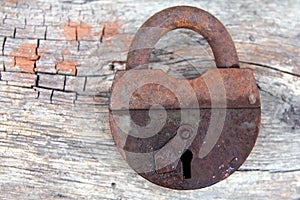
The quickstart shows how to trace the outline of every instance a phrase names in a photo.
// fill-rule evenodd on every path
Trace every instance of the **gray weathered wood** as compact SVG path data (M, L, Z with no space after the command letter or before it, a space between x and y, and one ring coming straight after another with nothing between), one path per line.
M174 2L154 1L99 1L77 0L49 1L5 0L0 2L0 47L2 51L0 66L0 198L7 199L203 199L300 199L300 32L299 1L294 1L202 1L182 0ZM193 191L177 191L161 188L145 180L132 171L117 151L111 136L108 121L108 105L109 91L116 69L123 69L127 51L134 34L139 26L154 13L167 7L182 4L187 4L205 9L220 19L228 29L236 45L242 67L252 68L261 91L262 114L262 125L256 146L247 160L240 169L227 179L211 187ZM161 68L171 74L179 72L187 77L194 77L204 69L214 65L211 50L202 37L191 31L185 30L177 30L166 35L160 40L152 57L152 68Z

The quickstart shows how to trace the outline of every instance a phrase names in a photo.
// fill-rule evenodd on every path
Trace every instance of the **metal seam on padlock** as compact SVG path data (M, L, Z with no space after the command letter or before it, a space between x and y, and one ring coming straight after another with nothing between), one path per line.
M206 187L216 183L226 178L236 170L244 162L254 146L258 134L260 123L260 98L253 74L251 69L238 69L238 59L234 44L229 34L225 28L217 19L207 12L197 8L185 6L178 6L166 9L156 14L144 23L135 36L128 54L126 71L117 71L111 90L109 121L114 141L123 157L133 169L143 177L152 182L161 186L176 189L194 189ZM160 37L167 32L177 28L189 28L203 35L208 41L213 51L217 67L227 67L227 68L207 70L202 76L188 80L176 79L159 70L150 70L146 69L149 62L150 54L154 46ZM128 70L133 68L139 70Z

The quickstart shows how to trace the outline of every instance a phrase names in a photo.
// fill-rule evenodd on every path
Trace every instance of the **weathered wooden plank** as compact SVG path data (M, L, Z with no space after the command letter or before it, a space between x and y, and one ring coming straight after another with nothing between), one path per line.
M300 19L298 13L300 3L293 1L226 1L192 1L188 0L175 2L147 1L140 2L128 0L122 1L90 1L86 0L68 1L49 1L5 0L0 3L0 44L4 47L0 62L5 64L0 69L0 195L1 199L200 199L300 199L300 79L299 44ZM262 122L260 134L255 147L248 159L238 171L227 179L211 187L193 191L177 191L165 189L148 182L132 171L118 153L111 136L108 121L108 95L115 71L119 69L124 69L127 52L134 33L141 24L150 16L166 7L181 4L193 5L207 10L219 18L229 30L236 44L242 67L252 68L261 93L262 113ZM211 50L202 37L191 31L177 30L163 37L157 45L152 57L151 68L161 68L171 75L182 74L187 77L194 77L207 68L214 66Z

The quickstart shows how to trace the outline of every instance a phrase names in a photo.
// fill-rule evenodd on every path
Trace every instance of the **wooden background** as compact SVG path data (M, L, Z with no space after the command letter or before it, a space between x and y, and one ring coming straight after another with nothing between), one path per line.
M168 199L300 199L300 1L267 0L227 1L216 0L195 1L191 0L165 1L154 0L150 1L119 0L115 1L69 0L56 1L2 0L0 4L0 47L2 51L0 59L0 199L7 199ZM260 90L262 107L262 122L260 134L254 150L240 169L227 179L213 186L204 189L192 191L177 191L161 188L143 179L130 169L118 152L111 137L108 120L108 106L109 91L116 69L124 69L128 48L135 32L148 17L167 7L181 4L196 6L211 12L227 27L236 45L242 67L253 68ZM152 56L153 68L161 68L171 74L177 71L188 77L197 76L197 71L214 65L210 48L203 38L192 31L176 30L163 37L159 42Z

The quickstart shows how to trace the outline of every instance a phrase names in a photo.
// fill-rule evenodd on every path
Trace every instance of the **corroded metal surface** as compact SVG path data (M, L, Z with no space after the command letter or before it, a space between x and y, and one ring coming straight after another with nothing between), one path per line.
M135 158L133 153L152 153L153 157L153 171L139 174L153 183L166 187L176 189L195 189L209 186L217 182L226 178L239 168L246 159L254 146L258 133L260 122L260 108L253 109L226 109L226 118L222 133L213 149L206 157L202 158L196 156L202 146L211 117L211 109L200 109L200 119L198 132L192 144L188 149L192 152L194 157L191 163L191 179L185 179L183 175L183 163L179 160L159 170L155 170L154 161L155 154L173 138L177 132L177 130L180 126L180 110L168 110L168 122L157 135L146 139L141 139L128 135L124 145L116 145L130 166L134 169L141 160ZM130 114L133 121L141 124L145 123L145 119L149 118L147 110L136 110ZM111 121L112 131L115 141L122 141L121 137L127 134L118 129L114 120L110 117Z
M132 168L136 170L140 175L154 183L166 187L176 189L193 189L205 187L215 183L227 177L236 170L244 162L254 146L257 137L260 124L260 100L258 90L253 76L250 69L231 69L213 69L207 72L211 78L216 74L221 74L222 80L226 93L226 105L222 104L220 98L220 105L211 109L211 101L209 93L203 77L207 75L206 72L200 77L194 79L188 80L196 94L199 104L200 111L199 112L200 117L198 123L197 133L192 142L185 150L189 149L192 153L194 157L191 163L191 179L184 179L183 168L183 164L180 160L180 156L183 152L175 152L179 148L169 148L180 146L184 141L184 135L176 138L176 134L180 134L180 129L182 129L181 116L181 110L193 110L193 106L190 106L190 100L182 87L181 80L177 80L170 76L159 70L136 70L133 76L137 79L142 78L144 75L153 77L153 82L159 82L154 79L166 79L167 82L174 82L174 87L183 93L171 91L163 86L155 84L147 84L135 91L132 95L129 102L129 113L124 109L126 105L123 100L127 98L121 95L111 99L110 106L110 122L114 139L119 150ZM141 138L134 136L131 132L127 132L119 128L120 119L131 118L131 122L125 120L123 123L129 123L129 127L134 123L140 126L145 127L150 121L149 109L156 104L164 105L167 115L163 128L153 136L146 138ZM216 138L215 144L209 154L203 158L197 156L202 145L209 142L205 140L210 123L212 109L216 116L222 118L225 110L225 120L223 128L219 138ZM135 84L139 81L134 79L130 82L125 83L121 76L125 72L120 71L116 77L112 89L112 93L116 90L125 90L131 84ZM166 166L162 167L157 167L160 161L157 155L167 160L172 160L173 155L175 161ZM148 166L143 166L143 162L147 165L153 164L146 173L139 173L140 168L148 168ZM159 109L152 111L152 117L158 118L161 111ZM142 161L136 153L146 155L147 161ZM160 150L170 142L174 143L169 145L167 151ZM181 105L178 100L179 98L186 100ZM179 155L171 154L172 151Z
M128 55L127 68L131 70L117 72L111 89L110 110L110 126L115 143L123 157L134 170L143 177L152 182L161 186L176 189L194 189L206 187L225 179L242 165L251 151L258 135L260 123L260 97L251 69L238 69L238 59L234 45L229 34L221 23L209 13L193 7L182 6L170 8L158 13L149 19L139 30L133 41ZM150 70L146 69L149 62L150 54L155 44L162 35L176 28L188 28L196 31L204 36L208 41L214 53L217 67L227 67L223 69L209 69L199 77L190 80L176 79L159 70Z
M156 14L147 20L141 27L136 34L129 50L127 61L127 69L137 68L146 68L150 60L151 52L158 40L166 33L171 30L179 28L186 28L191 29L199 33L207 40L211 47L214 55L217 67L238 67L238 58L234 44L229 33L219 20L207 12L198 8L186 6L179 6L177 7L172 7L164 10Z
M211 69L207 71L199 77L193 79L185 80L176 79L160 70L131 70L129 75L126 78L122 76L128 71L117 71L112 88L118 95L114 96L110 101L110 110L121 110L128 107L125 96L129 94L121 92L129 88L128 81L132 81L132 84L138 83L140 78L151 77L153 83L149 83L135 90L130 97L129 109L149 109L152 105L157 104L163 105L165 109L188 108L193 108L193 103L189 96L196 95L199 104L199 108L211 108L211 95L208 86L208 77L215 82L221 82L218 84L224 86L226 93L226 101L224 104L222 97L218 96L214 97L217 104L213 106L220 108L255 108L260 106L260 99L258 91L252 71L249 69L227 68L229 69ZM173 86L173 91L165 86L157 84L163 78L163 82L167 82ZM183 82L188 82L193 90L185 90ZM183 100L180 103L178 99Z

